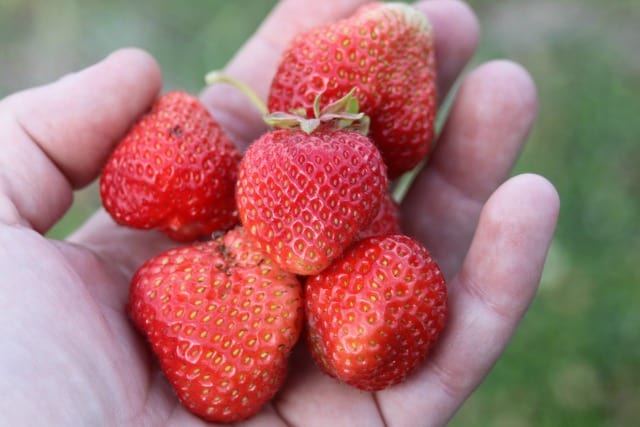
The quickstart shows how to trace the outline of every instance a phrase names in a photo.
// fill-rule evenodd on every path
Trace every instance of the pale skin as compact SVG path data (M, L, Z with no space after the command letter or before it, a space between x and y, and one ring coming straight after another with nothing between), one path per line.
M161 91L161 74L155 61L143 51L125 48L95 65L51 84L11 95L0 102L0 338L0 425L183 426L206 425L180 405L124 312L131 273L145 260L173 244L155 232L132 231L115 225L101 210L65 241L53 241L42 236L68 210L75 190L93 181L119 138ZM555 189L545 178L530 174L507 178L536 115L536 90L525 69L508 61L492 61L467 72L427 168L419 175L402 206L405 231L422 241L441 265L448 280L451 317L436 349L405 383L372 395L341 385L318 371L301 347L294 352L289 378L280 394L256 416L239 425L256 426L437 426L446 424L485 377L504 350L534 296L557 219L559 202ZM363 0L303 1L283 0L224 71L250 84L264 98L279 54L294 33L315 24L336 20L351 13ZM440 94L445 95L473 53L478 37L478 22L468 7L456 0L431 0L415 4L429 16L435 30ZM244 146L264 130L258 113L231 87L204 90L201 97L238 144Z

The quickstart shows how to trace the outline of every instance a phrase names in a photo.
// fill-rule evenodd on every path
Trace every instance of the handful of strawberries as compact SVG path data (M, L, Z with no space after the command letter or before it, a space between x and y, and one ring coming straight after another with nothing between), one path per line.
M389 192L390 181L415 168L430 150L436 109L435 67L432 35L426 18L411 6L399 3L376 3L364 7L351 18L313 29L297 36L283 55L270 89L266 122L274 126L240 154L216 121L194 96L178 91L163 95L126 136L113 153L101 176L100 189L104 207L119 224L142 229L158 229L184 244L149 260L134 274L130 290L129 313L135 325L149 341L163 371L186 408L206 420L230 422L253 416L278 392L286 377L289 354L302 335L315 362L326 374L362 390L377 391L403 381L425 359L444 326L447 314L447 292L442 272L421 244L400 232L398 205Z

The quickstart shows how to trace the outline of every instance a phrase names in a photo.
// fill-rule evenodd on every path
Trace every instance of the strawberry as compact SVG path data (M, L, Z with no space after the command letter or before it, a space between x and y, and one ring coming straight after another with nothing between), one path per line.
M368 226L362 229L355 240L361 240L368 237L379 236L387 234L401 234L400 219L400 211L399 206L393 198L392 193L387 193L383 199L377 214Z
M239 151L225 135L218 124L196 97L181 91L174 91L161 96L154 104L149 112L134 125L113 152L104 169L100 181L100 191L104 207L118 223L140 229L158 228L175 240L186 241L209 235L214 231L225 230L237 224L238 220L234 194L240 155Z
M232 422L254 415L277 392L285 377L289 353L299 337L302 325L302 288L296 276L277 267L257 249L245 231L240 226L213 240L172 249L146 262L135 274L131 284L128 309L133 322L149 341L162 369L184 406L195 414L209 421Z
M423 13L409 5L401 3L373 3L363 7L350 18L313 28L296 36L283 54L271 85L267 103L269 111L287 112L300 109L306 110L308 116L312 115L314 102L319 94L323 95L323 106L340 98L354 88L362 111L371 118L370 137L379 148L387 165L389 177L393 179L416 166L428 153L434 134L434 122L437 106L434 44L430 25Z
M352 386L369 391L380 390L403 381L425 358L444 326L447 313L447 291L442 273L425 248L412 238L402 235L389 235L381 237L371 237L358 242L328 268L317 275L306 278L305 293L307 328L306 337L312 356L320 368L328 374Z
M236 194L240 219L245 228L255 237L259 247L284 269L302 275L314 274L325 268L344 251L363 227L369 224L377 212L386 192L387 182L385 168L379 152L367 137L351 130L336 130L324 125L309 134L299 128L274 130L265 134L250 145L241 162Z

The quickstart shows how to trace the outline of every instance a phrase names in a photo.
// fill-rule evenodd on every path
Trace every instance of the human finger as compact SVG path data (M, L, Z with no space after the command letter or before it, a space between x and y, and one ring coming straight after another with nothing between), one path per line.
M498 60L482 65L468 75L463 82L454 102L442 133L430 160L416 178L402 203L404 231L420 240L428 247L448 278L458 269L467 249L476 226L480 210L489 196L508 176L525 142L537 112L537 98L535 84L524 68L510 61Z
M45 232L61 217L71 204L74 190L87 184L97 176L106 158L119 138L140 115L148 108L160 89L160 73L156 64L147 53L133 49L126 49L114 53L101 62L82 71L68 75L52 84L19 92L0 101L0 125L5 143L0 153L0 221L7 223L21 223L30 225L38 231Z
M442 336L434 352L423 366L404 383L378 394L381 411L389 425L415 425L415 420L422 420L424 425L435 426L444 425L482 380L493 366L509 341L535 294L555 227L559 209L559 198L553 186L541 176L528 174L515 177L505 183L490 197L482 211L476 232L461 270L449 284L449 319Z
M416 2L414 6L423 12L427 17L431 25L434 34L435 52L436 56L437 84L440 101L447 95L453 83L458 77L474 53L477 46L479 34L479 27L477 19L472 9L464 2L457 0L424 0Z

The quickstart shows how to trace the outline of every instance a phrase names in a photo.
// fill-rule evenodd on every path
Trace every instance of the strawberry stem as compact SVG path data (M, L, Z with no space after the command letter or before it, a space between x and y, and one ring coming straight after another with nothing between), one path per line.
M395 184L392 192L392 196L395 202L399 204L402 202L413 182L426 163L426 159L424 159L413 169L405 173L400 177L398 179Z
M230 76L226 75L219 71L212 71L205 75L205 81L207 85L211 85L220 83L224 83L232 85L243 93L262 115L268 114L268 109L266 105L262 100L248 85L241 81Z

